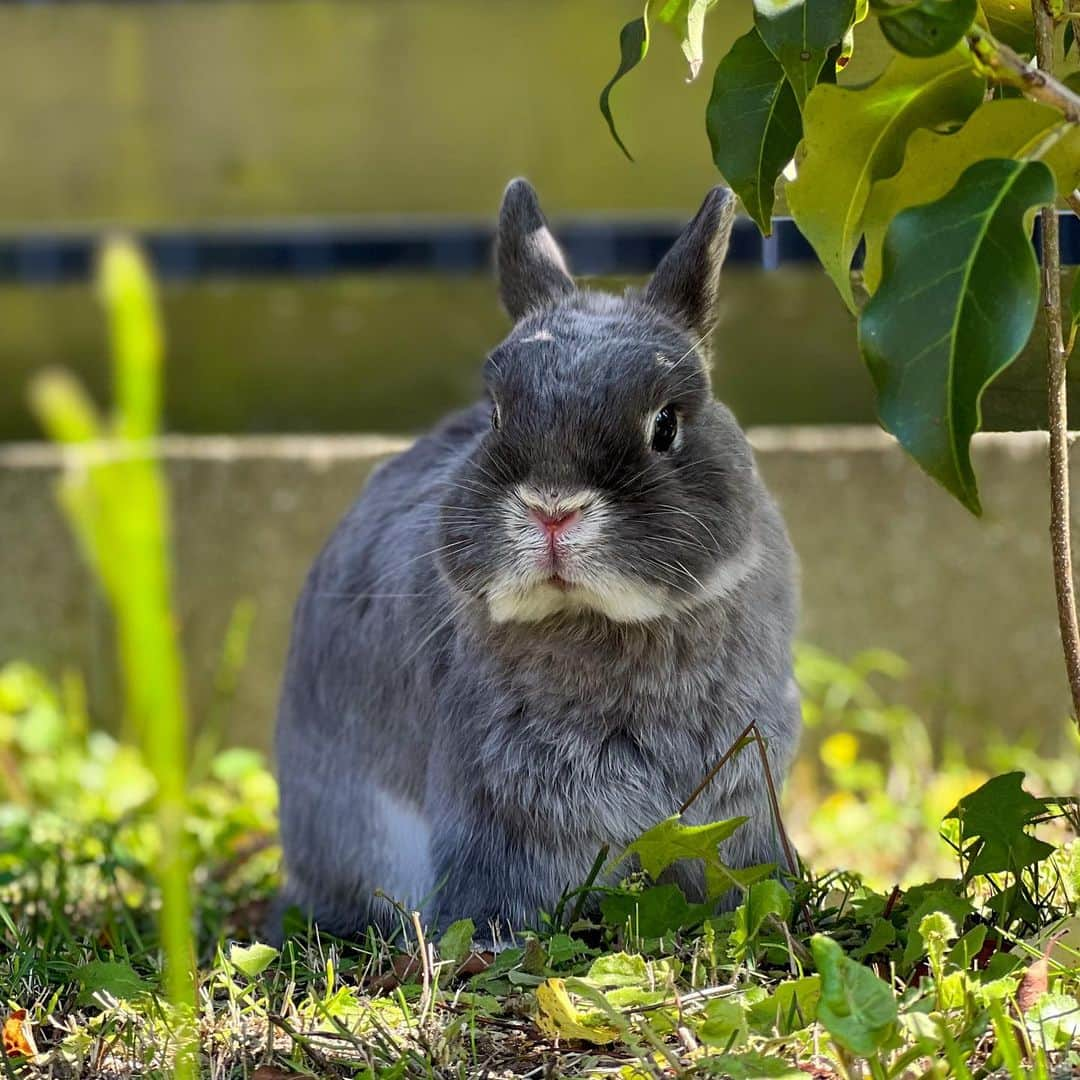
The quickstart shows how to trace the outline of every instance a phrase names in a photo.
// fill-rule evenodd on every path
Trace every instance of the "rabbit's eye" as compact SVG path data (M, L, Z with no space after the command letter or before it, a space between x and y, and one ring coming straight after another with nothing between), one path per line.
M673 447L678 433L678 415L674 406L668 404L655 415L652 426L651 439L651 448L657 452L667 452Z
M493 430L498 431L501 426L501 417L498 404L497 403L493 405L491 416L491 425Z

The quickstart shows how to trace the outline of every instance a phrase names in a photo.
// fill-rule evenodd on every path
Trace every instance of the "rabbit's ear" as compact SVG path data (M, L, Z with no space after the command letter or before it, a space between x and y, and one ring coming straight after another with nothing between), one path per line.
M661 261L645 291L647 301L697 338L706 338L716 321L720 271L727 251L735 214L735 199L728 189L718 186L710 191L696 215Z
M527 313L545 307L576 289L562 253L548 227L534 190L526 180L519 178L511 181L505 192L500 211L496 243L496 261L501 301L509 315L516 321Z

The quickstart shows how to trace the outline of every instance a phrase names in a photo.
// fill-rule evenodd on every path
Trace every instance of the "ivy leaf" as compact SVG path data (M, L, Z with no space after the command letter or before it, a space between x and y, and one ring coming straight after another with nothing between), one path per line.
M716 166L764 235L770 234L776 181L795 151L802 133L802 123L797 100L780 63L765 44L757 30L752 29L737 40L716 68L711 95L706 111L706 126Z
M877 387L879 418L923 468L975 515L982 513L969 448L971 436L982 426L980 400L987 385L1018 356L1034 326L1039 294L1038 264L1029 234L1033 209L1054 200L1054 174L1041 162L989 159L968 168L945 197L927 205L908 209L894 219L886 235L881 286L864 310L859 323L859 344Z
M798 179L786 187L789 209L851 310L856 308L850 280L850 264L862 232L863 215L872 184L899 171L907 138L918 128L963 120L981 103L986 82L972 71L969 57L958 49L926 61L897 56L877 80L858 90L823 84L816 87L808 99L803 113L805 154L799 166Z
M978 0L902 0L898 3L887 0L871 0L871 8L878 17L880 29L887 40L896 50L909 56L926 57L938 55L949 50L959 43L976 18L978 10Z
M817 83L831 51L840 44L855 18L855 0L754 0L755 25L762 39L782 66L800 107Z
M909 137L902 167L894 176L874 183L864 213L866 252L863 271L866 288L873 293L880 283L882 245L888 224L903 208L931 202L948 192L968 167L990 156L1023 158L1040 146L1050 132L1063 122L1058 110L1026 99L988 101L979 107L956 134L944 134L918 129ZM1053 170L1059 192L1071 191L1080 181L1080 128L1072 126L1040 158Z
M1021 53L1031 55L1035 51L1034 28L1031 4L1026 0L981 0L981 10L987 26L994 37Z
M644 59L648 50L650 37L648 19L648 2L645 8L642 16L625 24L620 32L620 63L615 73L601 91L599 98L599 108L608 126L611 136L627 158L634 161L617 131L610 104L610 95L615 85Z
M960 821L960 836L962 845L974 840L973 857L967 868L966 877L997 872L1016 871L1048 857L1054 850L1053 846L1031 836L1025 828L1045 811L1044 803L1027 792L1022 788L1023 772L1011 772L991 779L975 791L964 797L945 818Z
M270 946L256 942L246 948L235 944L230 947L229 960L231 964L250 979L254 979L266 969L278 955L278 951Z
M821 934L815 934L811 940L812 952L821 977L821 995L818 1005L817 1020L843 1048L853 1053L868 1057L882 1045L892 1032L897 1018L897 1004L891 988L868 968L847 957L839 945Z

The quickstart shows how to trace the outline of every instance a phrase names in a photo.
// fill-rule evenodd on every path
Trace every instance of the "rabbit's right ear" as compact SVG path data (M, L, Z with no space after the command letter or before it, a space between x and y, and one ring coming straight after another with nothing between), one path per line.
M535 191L525 179L512 180L505 191L500 211L496 242L496 262L501 301L509 315L516 321L528 312L540 309L573 292L576 288L561 251L547 225Z

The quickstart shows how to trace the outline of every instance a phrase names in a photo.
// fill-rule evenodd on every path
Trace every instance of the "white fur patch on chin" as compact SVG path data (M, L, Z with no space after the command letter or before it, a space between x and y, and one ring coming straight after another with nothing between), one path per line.
M591 586L574 586L566 591L546 582L527 585L508 580L498 583L487 595L489 609L493 622L537 622L558 613L595 611L616 622L638 622L649 621L671 613L672 605L666 590L634 581L619 575L605 576L603 583Z
M759 565L764 548L752 538L736 555L720 564L702 583L704 587L691 593L675 591L635 580L620 574L608 574L589 585L576 585L566 591L544 581L525 583L510 576L503 576L487 593L487 602L492 620L497 623L516 622L537 622L559 613L594 611L618 623L645 622L691 610L698 605L721 599L735 590Z

